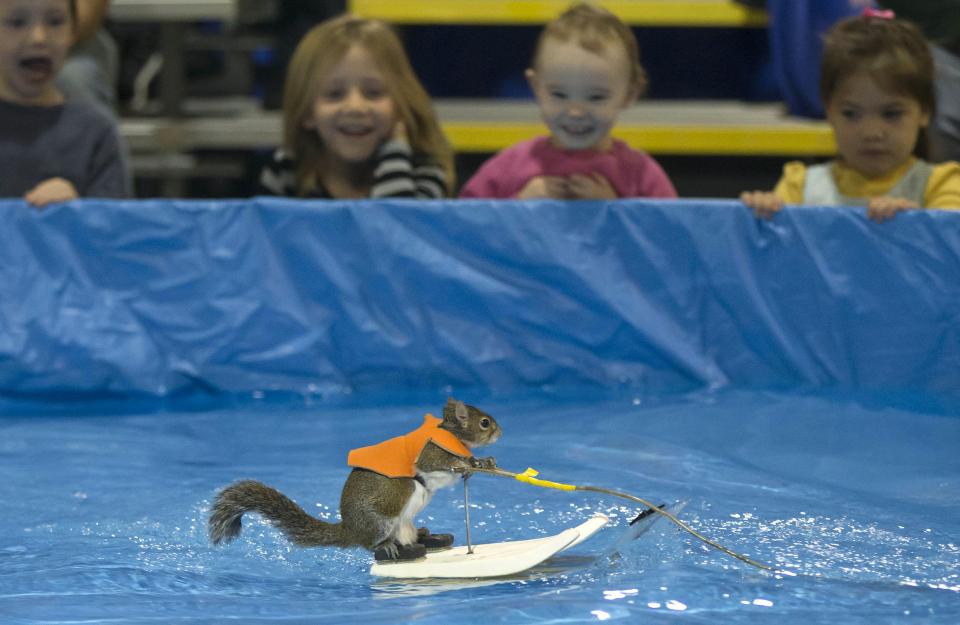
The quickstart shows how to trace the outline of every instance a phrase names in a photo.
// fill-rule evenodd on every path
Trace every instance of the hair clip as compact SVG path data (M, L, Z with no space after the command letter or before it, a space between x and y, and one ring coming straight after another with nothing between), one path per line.
M868 7L863 10L862 14L864 17L882 19L895 19L896 16L894 11L889 9L884 10L882 9L877 9L870 7Z

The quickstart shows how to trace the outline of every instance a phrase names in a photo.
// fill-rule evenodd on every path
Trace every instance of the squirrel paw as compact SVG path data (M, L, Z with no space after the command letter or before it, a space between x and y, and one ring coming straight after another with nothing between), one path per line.
M480 458L474 457L470 457L470 463L473 468L490 469L495 469L497 465L493 457Z
M374 557L376 561L381 562L414 560L425 557L427 548L423 544L417 543L406 545L400 545L392 542L384 545L374 550Z

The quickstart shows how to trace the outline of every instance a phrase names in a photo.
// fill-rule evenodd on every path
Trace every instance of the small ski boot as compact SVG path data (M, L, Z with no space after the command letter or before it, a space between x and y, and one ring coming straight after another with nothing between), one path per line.
M436 550L447 549L451 547L454 541L454 536L448 533L440 534L431 534L426 526L417 529L417 543L423 546L429 550Z

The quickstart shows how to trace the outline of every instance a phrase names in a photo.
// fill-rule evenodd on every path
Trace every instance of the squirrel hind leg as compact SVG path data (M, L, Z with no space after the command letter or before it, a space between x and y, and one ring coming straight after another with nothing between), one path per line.
M411 544L399 544L393 541L388 541L374 550L374 557L376 561L407 561L416 560L425 557L427 550L425 546L417 543Z

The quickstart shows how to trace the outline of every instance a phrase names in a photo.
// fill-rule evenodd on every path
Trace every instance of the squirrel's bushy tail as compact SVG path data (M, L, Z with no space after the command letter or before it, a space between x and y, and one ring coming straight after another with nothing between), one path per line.
M284 533L291 542L301 546L342 545L341 524L331 524L312 517L293 501L275 489L253 480L244 480L226 487L217 496L213 504L208 524L209 537L214 544L231 541L239 535L242 528L241 519L244 513L251 511L258 512Z

